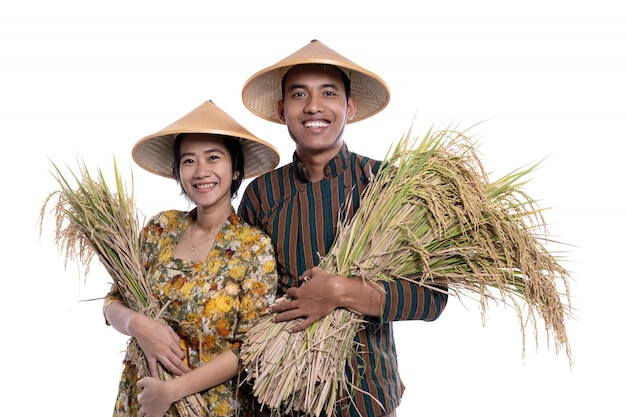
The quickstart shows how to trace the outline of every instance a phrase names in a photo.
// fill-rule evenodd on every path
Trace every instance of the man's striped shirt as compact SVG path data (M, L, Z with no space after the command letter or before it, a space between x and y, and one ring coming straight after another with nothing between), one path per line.
M324 179L318 182L310 182L305 166L294 153L293 162L261 176L250 183L243 196L239 209L240 216L250 224L258 226L270 236L275 246L279 279L279 292L289 287L300 285L299 278L303 272L319 264L320 258L326 255L332 244L340 222L350 218L359 207L359 197L367 184L379 169L381 162L350 152L345 144L339 153L325 166ZM386 306L380 317L365 317L369 324L355 336L355 346L357 353L352 355L352 365L345 372L356 369L361 374L355 378L362 392L353 392L352 401L344 400L337 405L337 416L382 416L391 412L399 405L404 388L399 374L392 322L398 320L419 320L432 321L439 317L447 302L447 295L403 280L384 283L386 294ZM340 398L344 398L347 393L340 393Z

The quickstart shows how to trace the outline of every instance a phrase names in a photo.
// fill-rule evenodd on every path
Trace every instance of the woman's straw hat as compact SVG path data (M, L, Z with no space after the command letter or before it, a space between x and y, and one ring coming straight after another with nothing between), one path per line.
M277 114L277 101L281 99L281 81L285 73L295 65L304 64L325 64L337 66L346 73L350 80L351 96L356 97L357 107L356 115L347 123L359 121L374 115L386 107L390 99L390 92L388 86L380 77L356 64L326 46L318 40L312 40L309 44L277 63L258 72L248 79L244 85L242 95L244 105L252 112L260 117L273 122L282 123Z
M132 149L132 157L137 164L149 172L173 179L174 155L173 143L177 135L185 133L204 133L225 136L237 139L241 142L244 156L244 168L245 178L253 178L273 169L279 164L279 153L272 145L258 138L247 130L210 100L204 103L183 117L161 130L138 141Z

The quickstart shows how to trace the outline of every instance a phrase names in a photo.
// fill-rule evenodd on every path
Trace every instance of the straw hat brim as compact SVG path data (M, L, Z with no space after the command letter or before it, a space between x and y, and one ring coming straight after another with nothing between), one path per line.
M281 61L256 73L247 80L242 91L243 104L254 114L264 119L278 123L283 123L278 116L277 103L282 97L281 90L281 81L287 71L297 65L310 64L323 64L336 66L346 73L350 81L351 96L356 99L357 109L354 116L348 123L359 121L377 114L387 106L390 100L390 90L386 83L377 75L363 68L329 48L317 40L313 40L307 45Z
M226 138L240 141L244 157L244 178L254 178L275 168L280 160L278 151L270 144L255 136L209 100L178 120L159 131L143 138L134 145L132 151L133 160L142 168L152 173L169 178L174 178L173 171L175 162L173 144L178 135L186 133L202 133L221 136Z

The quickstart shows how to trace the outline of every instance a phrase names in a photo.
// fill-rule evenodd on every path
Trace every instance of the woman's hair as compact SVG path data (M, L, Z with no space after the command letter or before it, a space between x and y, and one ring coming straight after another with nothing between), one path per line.
M322 65L326 67L334 68L339 72L343 82L347 98L349 98L351 90L350 89L350 80L347 74L342 70L338 67L334 65L320 64L310 64L313 65ZM287 75L291 73L289 72L300 65L295 65L295 66L286 71L281 80L281 96L283 101L285 97L285 87ZM302 65L308 65L306 64L299 64Z
M214 135L212 136L221 138L230 155L232 163L232 170L233 176L238 173L231 183L231 199L235 198L245 176L244 169L244 158L242 146L240 141L228 136ZM173 175L177 182L181 187L181 194L185 196L187 199L193 202L182 186L180 175L180 159L181 157L180 146L185 134L178 134L173 142L174 162L172 169L173 169Z

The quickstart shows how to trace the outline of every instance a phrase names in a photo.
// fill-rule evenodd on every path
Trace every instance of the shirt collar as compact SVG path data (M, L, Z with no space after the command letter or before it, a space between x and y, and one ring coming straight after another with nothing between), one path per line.
M324 166L324 179L328 179L341 174L348 168L348 154L349 152L345 141L338 153ZM310 177L305 165L298 157L296 151L293 154L293 162L297 178L303 182L310 182Z

